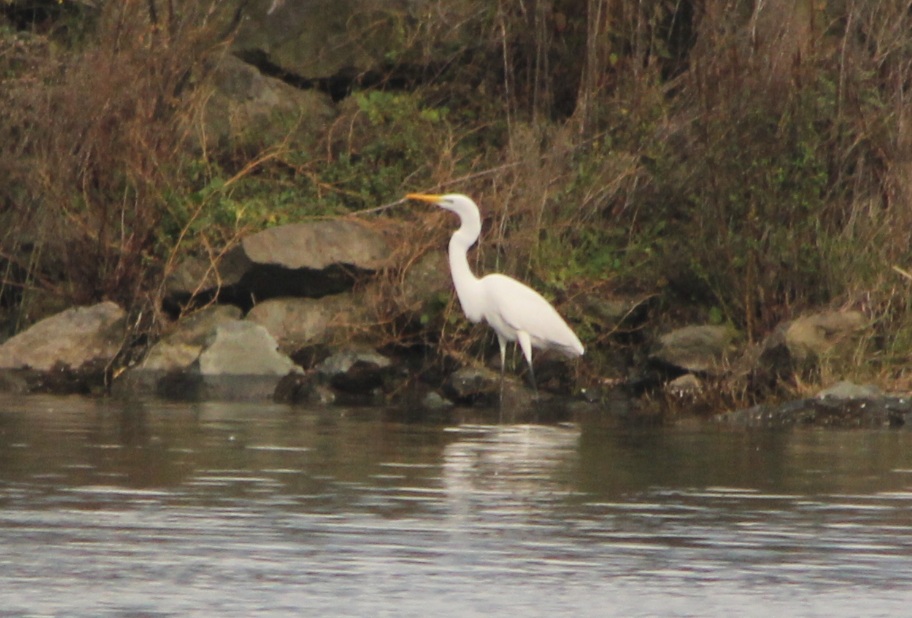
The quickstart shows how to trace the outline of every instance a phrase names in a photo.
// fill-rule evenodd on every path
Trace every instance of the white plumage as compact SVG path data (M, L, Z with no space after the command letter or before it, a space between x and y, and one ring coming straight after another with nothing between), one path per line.
M495 273L479 278L474 275L468 263L467 251L478 240L481 230L481 219L478 207L469 197L459 194L434 195L422 194L409 194L408 198L433 203L458 215L462 226L452 235L449 245L449 262L456 292L466 317L473 322L486 321L496 332L500 347L502 376L505 367L506 343L511 340L518 343L529 366L533 387L535 383L532 362L532 349L555 349L572 358L584 354L584 348L577 336L549 302L533 289L506 275Z

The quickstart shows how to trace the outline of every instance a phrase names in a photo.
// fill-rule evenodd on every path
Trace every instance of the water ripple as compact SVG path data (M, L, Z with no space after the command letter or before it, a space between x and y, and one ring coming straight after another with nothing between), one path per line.
M89 616L328 615L462 616L467 615L744 615L902 615L912 592L912 437L905 434L788 433L758 436L670 430L627 435L608 433L582 424L441 426L391 422L388 417L234 406L151 410L93 414L77 407L67 415L58 405L0 415L0 614Z

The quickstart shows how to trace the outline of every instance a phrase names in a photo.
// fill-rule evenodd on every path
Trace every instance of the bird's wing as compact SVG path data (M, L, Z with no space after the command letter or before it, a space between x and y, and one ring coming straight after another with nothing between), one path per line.
M501 274L491 274L481 279L488 299L488 313L494 314L489 317L488 322L497 330L493 321L499 320L515 331L523 331L529 334L535 347L542 348L556 348L571 356L583 354L583 347L576 335L550 303L536 291L512 278Z

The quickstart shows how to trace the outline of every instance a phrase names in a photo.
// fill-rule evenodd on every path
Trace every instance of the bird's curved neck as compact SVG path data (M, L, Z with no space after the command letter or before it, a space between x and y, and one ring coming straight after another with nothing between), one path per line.
M449 259L452 277L460 303L468 319L473 322L479 322L482 318L483 307L480 303L481 298L477 290L481 284L479 280L472 271L468 261L467 253L472 244L477 240L480 233L480 224L474 225L463 222L462 226L452 235L449 245Z

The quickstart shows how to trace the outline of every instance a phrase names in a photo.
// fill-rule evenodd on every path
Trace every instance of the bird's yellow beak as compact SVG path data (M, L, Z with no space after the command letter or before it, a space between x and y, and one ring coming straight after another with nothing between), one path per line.
M413 193L411 194L407 194L406 198L409 199L421 201L429 203L436 204L441 201L442 195L434 194L419 194Z

